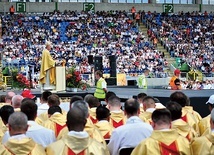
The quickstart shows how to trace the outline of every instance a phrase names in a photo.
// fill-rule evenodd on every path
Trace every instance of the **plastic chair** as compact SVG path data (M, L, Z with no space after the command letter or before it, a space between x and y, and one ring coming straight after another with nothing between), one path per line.
M132 152L134 148L122 148L121 150L120 148L119 155L131 155Z

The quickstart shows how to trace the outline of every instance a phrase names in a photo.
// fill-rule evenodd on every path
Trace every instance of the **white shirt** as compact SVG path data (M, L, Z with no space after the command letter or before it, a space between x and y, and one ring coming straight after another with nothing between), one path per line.
M28 125L29 125L27 133L26 131L26 136L33 139L36 143L40 144L44 147L45 147L50 144L56 141L56 139L55 135L53 131L49 129L47 129L33 121L28 121ZM4 135L2 140L2 144L5 144L8 140L9 138L13 138L11 137L10 136L8 130Z
M59 105L61 109L67 112L70 110L70 102L61 102L60 105Z
M79 131L81 132L73 131L69 131L68 134L70 136L81 138L85 138L89 137L88 133L85 131Z
M107 84L105 80L103 81L102 82L102 88L107 88ZM101 78L98 80L99 81Z
M22 140L23 138L27 138L28 137L24 134L18 134L20 135L16 135L9 137L9 139L13 139ZM7 132L9 133L8 130Z
M47 112L49 108L48 104L46 103L41 104L39 107L38 105L37 116L38 116L43 113Z
M121 126L117 128L112 132L112 137L111 135L110 141L108 145L109 150L111 155L119 155L119 150L122 148L126 148L135 147L143 140L149 137L150 137L151 134L153 130L151 125L144 123L140 118L136 116L132 116L127 120L126 124Z
M153 108L149 108L145 110L147 111L145 112L149 112L152 113L157 109Z

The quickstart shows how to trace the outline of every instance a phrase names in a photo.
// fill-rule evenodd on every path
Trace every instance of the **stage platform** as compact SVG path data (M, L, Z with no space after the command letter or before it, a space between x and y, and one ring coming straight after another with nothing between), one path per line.
M120 97L122 102L124 102L126 99L131 98L142 92L146 93L147 95L155 97L159 99L161 103L165 105L169 100L169 98L170 94L174 92L173 90L163 89L140 89L136 87L132 86L132 87L127 86L125 87L120 86L122 87L110 86L112 87L108 87L108 91L112 91L116 93L118 97ZM184 92L190 99L192 107L193 105L194 110L198 111L201 115L203 117L209 114L210 113L206 104L205 104L207 101L210 95L214 94L214 90L182 90L182 92ZM67 91L63 92L57 92L56 94L60 96L61 97L70 97L74 95L79 95L83 97L88 94L93 94L95 90L95 88L90 88L90 89L86 91L70 92ZM40 90L32 89L32 94L36 95L35 96L39 97L41 96L41 92ZM22 92L17 90L15 91L18 95L19 94ZM6 93L2 92L0 94L4 94Z

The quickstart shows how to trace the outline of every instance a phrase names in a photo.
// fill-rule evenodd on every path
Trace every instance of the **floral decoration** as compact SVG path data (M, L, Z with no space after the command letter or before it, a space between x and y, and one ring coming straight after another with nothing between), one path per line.
M25 88L30 88L30 80L29 80L22 74L17 71L19 70L13 69L11 73L12 75L12 88L24 89Z
M82 80L81 76L80 71L79 71L74 67L70 67L72 68L67 69L66 74L66 87L73 88L79 88L83 90L85 90L90 86L85 82L87 81Z

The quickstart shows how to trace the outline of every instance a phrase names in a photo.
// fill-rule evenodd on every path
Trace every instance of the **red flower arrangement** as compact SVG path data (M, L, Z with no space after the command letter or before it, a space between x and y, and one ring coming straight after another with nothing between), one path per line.
M66 87L73 88L79 88L83 90L87 89L89 86L87 83L82 80L81 76L80 71L76 70L75 67L72 67L68 69L66 75Z
M18 89L30 88L30 81L23 75L19 73L15 76L17 78L13 78L13 85L12 83L13 88L20 88Z

